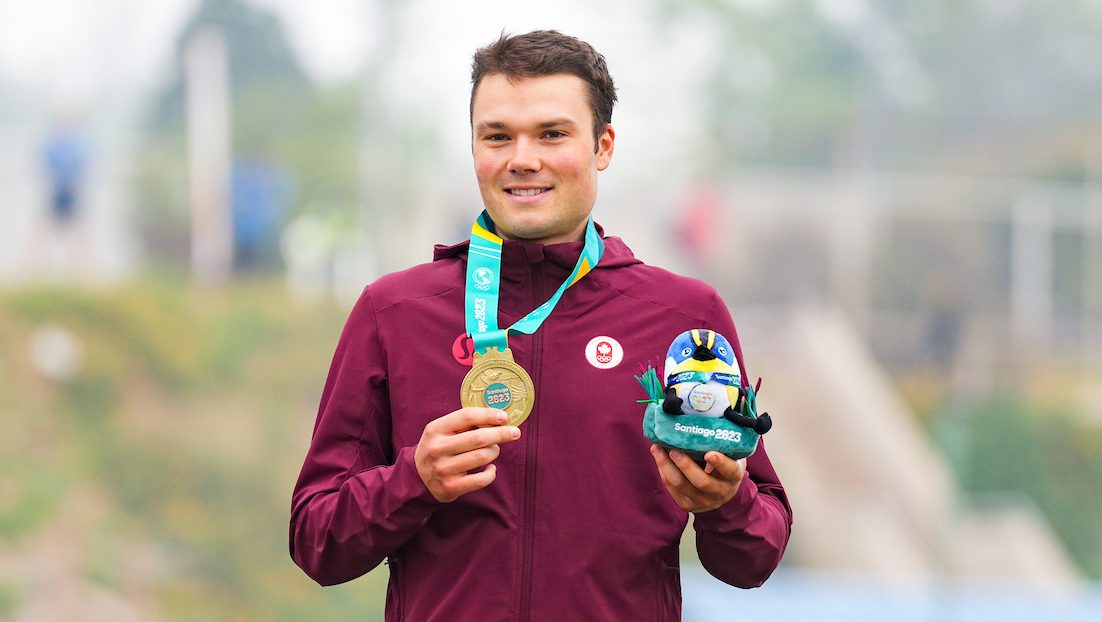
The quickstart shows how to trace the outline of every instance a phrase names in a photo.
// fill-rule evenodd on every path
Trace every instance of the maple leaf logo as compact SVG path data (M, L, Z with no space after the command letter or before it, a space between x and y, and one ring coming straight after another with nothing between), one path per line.
M610 343L604 341L597 343L596 352L596 357L599 363L606 364L611 362L613 349Z

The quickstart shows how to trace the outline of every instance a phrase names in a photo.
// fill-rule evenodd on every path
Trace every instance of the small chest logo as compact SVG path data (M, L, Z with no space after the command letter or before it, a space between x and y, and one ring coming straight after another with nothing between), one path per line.
M590 340L585 349L586 360L593 366L599 369L609 369L618 366L622 360L624 355L623 348L617 340L608 336L598 336Z
M455 340L452 345L451 351L455 360L462 365L469 367L473 365L474 346L472 338L465 333L461 333Z

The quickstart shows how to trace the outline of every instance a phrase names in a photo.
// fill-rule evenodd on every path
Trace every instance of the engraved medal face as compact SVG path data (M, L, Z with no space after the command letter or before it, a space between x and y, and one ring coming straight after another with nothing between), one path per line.
M496 348L488 348L485 354L475 354L473 366L464 379L461 386L461 402L464 407L484 407L502 409L509 415L506 425L519 425L530 415L534 402L534 386L530 377L524 369L514 361L511 350L506 348L504 352L498 352Z

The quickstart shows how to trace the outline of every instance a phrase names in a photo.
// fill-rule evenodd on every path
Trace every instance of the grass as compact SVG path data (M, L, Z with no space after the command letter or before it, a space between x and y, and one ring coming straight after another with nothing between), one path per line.
M383 568L345 586L323 589L312 584L290 561L286 542L290 492L304 453L330 358L347 310L337 304L303 307L288 297L279 281L239 281L217 289L200 288L182 281L152 278L112 291L36 288L0 293L0 335L9 346L0 351L0 396L15 407L0 425L8 440L0 450L6 480L0 491L0 541L17 549L54 530L68 538L82 560L73 578L154 604L161 614L172 620L222 620L381 619L387 572ZM67 330L81 347L83 364L73 378L51 382L36 370L27 351L34 332L47 324ZM6 586L0 593L0 607L15 612L24 595ZM96 514L82 517L80 509L88 498L102 499ZM60 522L77 525L61 531Z

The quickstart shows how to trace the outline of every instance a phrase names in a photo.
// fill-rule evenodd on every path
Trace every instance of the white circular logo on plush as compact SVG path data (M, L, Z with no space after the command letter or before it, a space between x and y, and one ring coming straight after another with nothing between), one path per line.
M586 360L593 366L599 369L608 369L618 366L623 359L623 348L617 340L608 336L597 336L590 340L585 349Z
M704 384L698 384L689 391L688 401L693 411L704 413L712 409L716 401L716 395L710 391L710 387Z

